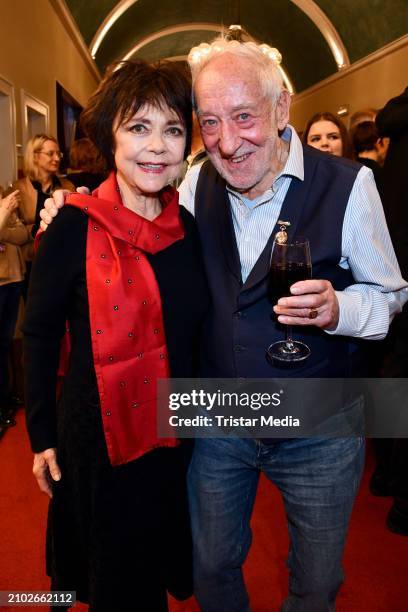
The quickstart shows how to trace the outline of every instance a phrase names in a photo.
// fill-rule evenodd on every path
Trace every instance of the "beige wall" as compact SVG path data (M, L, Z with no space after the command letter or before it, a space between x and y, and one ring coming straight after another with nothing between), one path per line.
M50 132L56 136L56 80L83 106L97 84L97 78L83 57L62 23L49 0L0 0L0 76L14 84L16 107L16 142L22 144L22 117L20 93L22 89L50 107Z
M371 55L347 69L325 80L294 97L292 101L291 122L298 130L303 130L308 119L316 112L328 111L336 113L340 106L345 105L349 106L349 115L343 118L347 125L350 114L365 107L382 108L390 98L401 93L408 85L408 35Z

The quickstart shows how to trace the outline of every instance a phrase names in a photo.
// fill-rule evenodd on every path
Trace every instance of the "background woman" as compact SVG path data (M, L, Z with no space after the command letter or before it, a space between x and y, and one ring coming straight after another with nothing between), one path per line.
M93 196L73 195L44 236L34 264L25 324L27 396L27 423L34 456L34 473L42 490L52 495L47 536L47 566L54 590L76 590L78 599L89 602L91 611L167 610L166 589L181 599L191 594L190 538L185 490L185 456L175 439L158 439L156 424L156 378L192 376L195 351L208 299L194 219L178 202L178 193L167 184L175 179L188 152L191 135L191 83L176 64L149 65L142 61L121 63L117 70L110 69L83 114L82 127L103 155L111 174ZM72 340L70 363L58 407L55 401L58 355L66 318L69 322Z
M30 235L27 228L17 216L16 211L20 202L19 192L15 191L2 199L0 193L0 436L6 426L14 425L12 400L11 399L11 387L9 373L9 354L17 319L20 297L24 278L25 264L19 247L30 241Z
M346 127L340 119L331 113L327 112L322 112L312 116L307 123L302 136L302 142L322 151L330 153L337 156L352 158L352 154L350 142Z
M106 173L105 162L91 140L87 138L82 138L73 142L70 151L70 170L67 177L74 185L77 188L83 186L87 187L91 192L99 186L106 177Z
M63 188L74 191L74 187L71 182L57 175L62 156L58 143L54 137L44 134L38 134L31 138L27 144L24 157L24 169L25 177L16 181L12 186L12 190L18 189L20 193L19 215L28 228L33 239L39 227L40 220L39 213L43 206L46 199L57 189ZM33 242L29 241L22 249L27 266L27 272L25 285L23 291L24 296L26 295L33 254Z

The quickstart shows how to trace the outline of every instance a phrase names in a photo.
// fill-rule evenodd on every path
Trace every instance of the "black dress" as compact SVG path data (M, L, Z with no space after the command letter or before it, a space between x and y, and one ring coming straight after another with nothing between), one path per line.
M136 610L157 612L167 610L166 589L181 599L191 595L191 546L185 484L185 474L188 462L188 448L185 443L176 448L158 448L127 464L113 467L109 463L103 430L92 353L85 268L87 217L77 209L65 207L44 235L34 264L24 327L25 340L27 400L27 425L34 453L56 446L62 480L53 484L54 495L50 503L47 536L47 573L52 577L52 588L58 590L76 590L78 599L90 603L90 610L112 612ZM198 236L192 216L181 206L186 237L149 258L160 288L171 374L174 378L194 376L194 362L201 326L209 301ZM68 319L72 342L69 369L63 385L61 399L56 407L56 379L60 342Z

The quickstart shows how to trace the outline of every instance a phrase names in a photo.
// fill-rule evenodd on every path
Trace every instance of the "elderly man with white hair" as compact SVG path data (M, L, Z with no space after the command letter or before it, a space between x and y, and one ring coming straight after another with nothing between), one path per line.
M189 60L193 76L194 103L209 161L191 168L180 188L180 201L196 215L214 304L203 334L201 375L216 378L348 377L364 375L361 339L383 339L394 314L400 310L407 297L384 219L382 208L371 171L350 161L325 154L301 144L295 130L288 124L290 96L283 86L274 51L251 43L217 40L210 45L201 45L190 52ZM362 472L364 445L360 437L257 440L228 437L224 439L197 439L189 475L190 504L193 534L196 595L203 612L246 612L250 609L241 569L251 544L250 520L261 471L278 487L283 497L290 535L289 570L289 594L281 609L285 611L327 612L334 610L336 596L343 579L341 562L350 515ZM310 239L314 278L292 284L290 297L280 299L274 310L279 323L297 325L297 336L311 347L311 355L301 366L282 371L265 360L265 344L281 338L279 325L272 321L267 294L267 276L272 242L281 219L290 221L289 236L300 233ZM355 406L345 405L345 417Z

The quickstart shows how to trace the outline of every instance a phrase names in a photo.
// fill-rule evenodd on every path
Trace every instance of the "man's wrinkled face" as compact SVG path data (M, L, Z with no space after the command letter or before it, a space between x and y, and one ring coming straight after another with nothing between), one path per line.
M211 61L202 71L197 78L194 89L197 110L203 141L212 162L217 170L230 186L250 198L257 197L270 188L275 174L274 170L279 152L279 142L278 129L285 128L288 118L289 101L285 95L275 106L263 94L258 75L251 62L245 58L237 58L229 53Z

